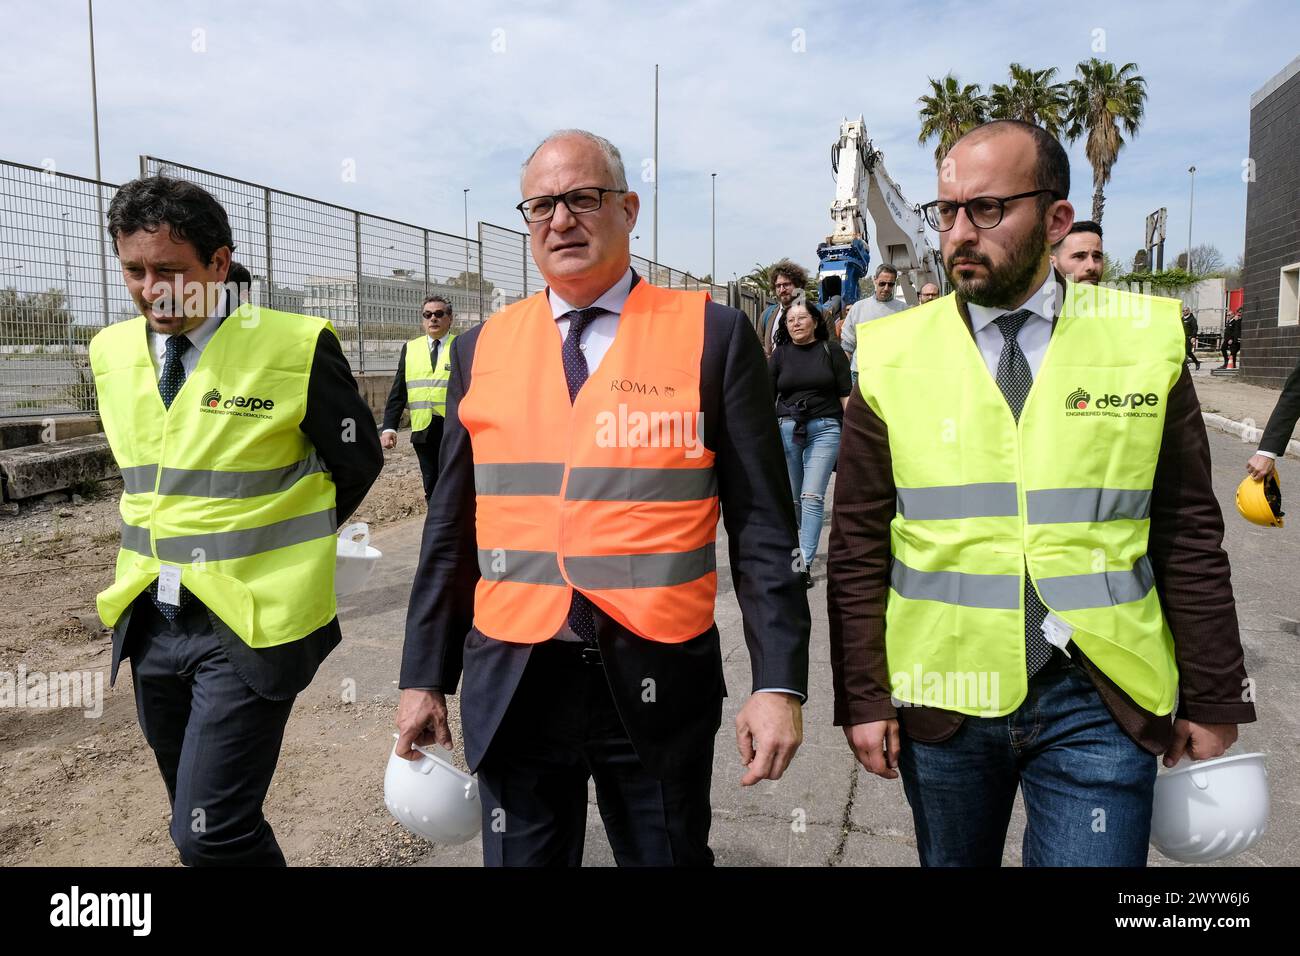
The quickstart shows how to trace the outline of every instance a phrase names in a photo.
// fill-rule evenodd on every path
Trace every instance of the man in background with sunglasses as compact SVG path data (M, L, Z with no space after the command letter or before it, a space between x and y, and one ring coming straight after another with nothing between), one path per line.
M857 375L857 367L854 358L857 324L869 321L907 309L906 300L895 298L898 270L888 263L881 263L875 271L873 279L874 295L869 298L860 300L850 308L841 328L841 347L850 361L854 382Z
M1016 791L1022 788L1028 821L1022 853L1025 866L1143 866L1147 858L1156 764L1218 757L1237 740L1237 724L1254 720L1204 426L1184 357L1177 301L1064 281L1049 265L1050 250L1072 227L1068 158L1057 140L1035 125L1005 119L978 127L958 141L943 161L938 199L922 208L938 233L953 295L859 327L859 388L847 406L829 549L828 595L835 717L861 764L884 779L903 778L923 866L1000 866Z
M430 294L422 305L422 323L426 334L404 343L398 362L398 368L384 413L381 443L384 450L396 447L398 425L403 409L409 407L411 415L411 441L419 461L423 483L424 495L427 501L436 480L438 452L442 436L446 406L447 385L451 368L451 344L456 336L449 333L453 317L451 304L440 296Z

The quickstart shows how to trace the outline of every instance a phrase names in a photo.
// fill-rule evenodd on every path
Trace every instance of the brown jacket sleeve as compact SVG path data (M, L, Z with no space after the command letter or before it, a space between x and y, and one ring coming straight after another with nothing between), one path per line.
M1246 687L1246 673L1232 588L1229 559L1222 546L1224 523L1212 483L1209 445L1198 399L1189 373L1185 368L1169 397L1163 441L1153 485L1148 552L1165 615L1172 632L1180 678L1177 716L1202 723L1243 723L1255 720L1255 709Z
M832 521L828 549L828 604L835 725L854 724L894 718L885 651L884 618L890 570L890 524L896 511L896 495L886 426L855 389L849 400L844 419L834 491Z

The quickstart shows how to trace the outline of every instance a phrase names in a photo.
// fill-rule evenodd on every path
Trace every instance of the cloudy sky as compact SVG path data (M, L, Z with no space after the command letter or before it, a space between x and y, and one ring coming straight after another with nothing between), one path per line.
M1197 166L1193 243L1212 242L1231 265L1243 247L1250 96L1300 51L1300 5L1256 0L1170 3L868 2L513 3L394 0L254 3L250 0L97 0L95 28L104 179L120 182L135 175L143 152L444 231L461 233L463 187L470 187L470 218L518 228L517 167L541 136L556 127L589 127L619 144L634 182L652 153L653 65L660 63L660 259L700 275L710 269L710 173L717 172L717 253L720 278L787 255L813 267L835 191L828 156L841 119L860 115L909 201L922 203L934 196L933 144L918 146L917 98L929 89L925 78L954 70L963 82L1004 82L1008 62L1059 69L1066 78L1089 56L1137 63L1148 82L1147 117L1138 137L1123 149L1108 189L1105 222L1108 252L1127 261L1142 243L1145 215L1167 205L1170 261L1187 242L1189 165ZM0 42L0 158L94 175L85 1L3 0ZM1071 148L1075 206L1085 218L1091 206L1091 176L1080 141ZM650 184L641 182L643 213L633 251L650 255Z

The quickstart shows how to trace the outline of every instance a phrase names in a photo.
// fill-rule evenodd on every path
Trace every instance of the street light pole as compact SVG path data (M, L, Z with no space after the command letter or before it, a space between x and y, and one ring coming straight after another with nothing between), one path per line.
M1189 203L1189 216L1188 235L1186 267L1188 272L1192 273L1192 262L1191 258L1192 246L1192 230L1194 199L1194 176L1197 168L1193 165L1189 167L1190 180Z
M97 218L96 224L99 241L100 275L104 326L109 325L109 308L107 274L107 257L105 239L106 226L104 212L101 182L102 176L97 98L97 85L95 59L95 46L93 28L93 0L87 0L90 49L90 62L96 186Z
M653 173L654 177L653 196L653 219L652 250L653 270L657 270L659 261L658 252L659 185L658 147L659 143L659 65L655 64L655 71L653 147Z
M467 187L463 189L464 211L465 262L465 277L466 287L468 290L468 285L470 268L469 247L468 220L468 192L471 190Z
M61 213L61 233L64 264L65 290L65 305L68 309L70 317L67 329L67 346L69 358L72 354L72 325L75 320L75 312L72 307L72 284L67 241L67 226L70 209Z
M711 193L711 269L710 276L711 282L716 283L716 183L717 172L711 174L712 189Z

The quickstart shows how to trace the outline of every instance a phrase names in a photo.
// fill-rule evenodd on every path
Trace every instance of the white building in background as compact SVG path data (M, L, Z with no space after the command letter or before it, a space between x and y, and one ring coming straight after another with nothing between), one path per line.
M374 329L377 336L386 339L412 330L410 337L418 333L420 326L420 308L427 294L441 295L451 303L455 319L453 329L459 331L480 322L479 290L438 283L426 284L423 276L411 270L395 269L391 276L365 275L361 276L360 301L365 333ZM337 325L356 329L358 303L357 284L354 275L340 276L310 276L305 280L302 313L328 318ZM506 296L500 305L518 301L519 296ZM494 305L489 296L485 306L490 314Z

